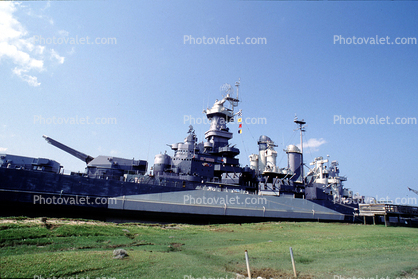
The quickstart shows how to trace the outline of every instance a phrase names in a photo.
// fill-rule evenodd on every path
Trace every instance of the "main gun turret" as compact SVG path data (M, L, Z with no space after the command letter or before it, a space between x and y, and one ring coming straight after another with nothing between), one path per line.
M44 135L43 136L43 137L47 142L56 147L70 154L83 161L87 164L89 164L94 158L90 156L78 151L63 144L51 138Z
M146 173L148 164L147 165L147 161L130 159L108 156L101 156L93 157L76 150L65 145L51 138L44 135L45 140L52 145L70 154L83 161L87 164L86 173L87 176L93 178L100 178L122 180L125 174L140 174L142 175Z

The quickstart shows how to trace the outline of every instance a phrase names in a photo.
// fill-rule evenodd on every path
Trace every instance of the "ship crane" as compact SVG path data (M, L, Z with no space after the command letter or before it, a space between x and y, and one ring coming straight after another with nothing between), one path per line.
M408 187L408 190L413 192L418 195L418 191Z

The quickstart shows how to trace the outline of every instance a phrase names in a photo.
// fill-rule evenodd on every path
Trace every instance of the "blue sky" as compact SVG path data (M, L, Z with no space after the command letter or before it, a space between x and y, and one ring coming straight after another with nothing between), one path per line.
M343 124L334 117L370 119L379 116L394 122L396 118L417 118L418 44L336 44L333 37L352 38L388 38L391 43L397 38L418 38L418 3L406 1L343 1L339 2L271 1L37 1L32 2L0 2L0 62L2 111L0 125L0 152L27 156L52 158L63 164L66 170L83 171L84 163L46 143L41 135L47 135L92 156L105 155L148 160L152 166L155 154L166 151L171 154L167 144L183 141L190 124L184 117L203 118L202 111L221 96L220 88L223 83L233 84L241 77L240 95L243 118L266 118L267 124L245 124L241 135L235 133L232 141L241 149L240 159L243 166L249 164L248 155L258 151L256 143L259 135L267 135L277 143L279 167L286 167L286 155L281 151L286 145L300 143L293 121L295 114L309 122L305 134L305 163L309 164L315 157L330 155L330 159L339 161L342 174L348 177L345 186L363 195L394 198L418 197L406 188L418 188L416 171L418 124L401 125L391 124ZM184 44L185 36L213 38L240 37L241 42L246 38L265 38L265 44ZM114 42L107 44L70 44L71 40L86 38ZM74 118L104 121L108 124L70 124ZM203 141L208 125L195 124L198 140ZM48 124L53 119L62 124ZM47 43L55 37L57 43ZM236 133L236 125L230 128Z

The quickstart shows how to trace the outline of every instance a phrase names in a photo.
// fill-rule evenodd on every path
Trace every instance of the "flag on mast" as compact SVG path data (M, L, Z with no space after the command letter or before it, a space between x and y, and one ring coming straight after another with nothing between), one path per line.
M238 134L242 134L242 110L241 110L236 114L239 116L238 121L239 124L240 122L239 127Z

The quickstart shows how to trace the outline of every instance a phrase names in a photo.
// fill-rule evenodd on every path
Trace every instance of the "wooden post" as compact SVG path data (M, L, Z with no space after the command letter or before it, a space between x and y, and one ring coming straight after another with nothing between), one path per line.
M249 264L248 254L247 250L245 250L245 254L246 264L247 268L248 278L251 279L251 276Z
M388 225L389 221L388 219L389 219L387 214L384 215L385 227L389 226Z
M375 221L376 217L375 214L374 216L373 214L373 225L376 225L376 219Z
M366 220L366 216L363 216L364 221L364 225L368 224L367 223Z
M293 254L292 247L290 247L290 252L291 258L293 269L294 274L295 278L297 278L296 267L295 268L295 263Z

